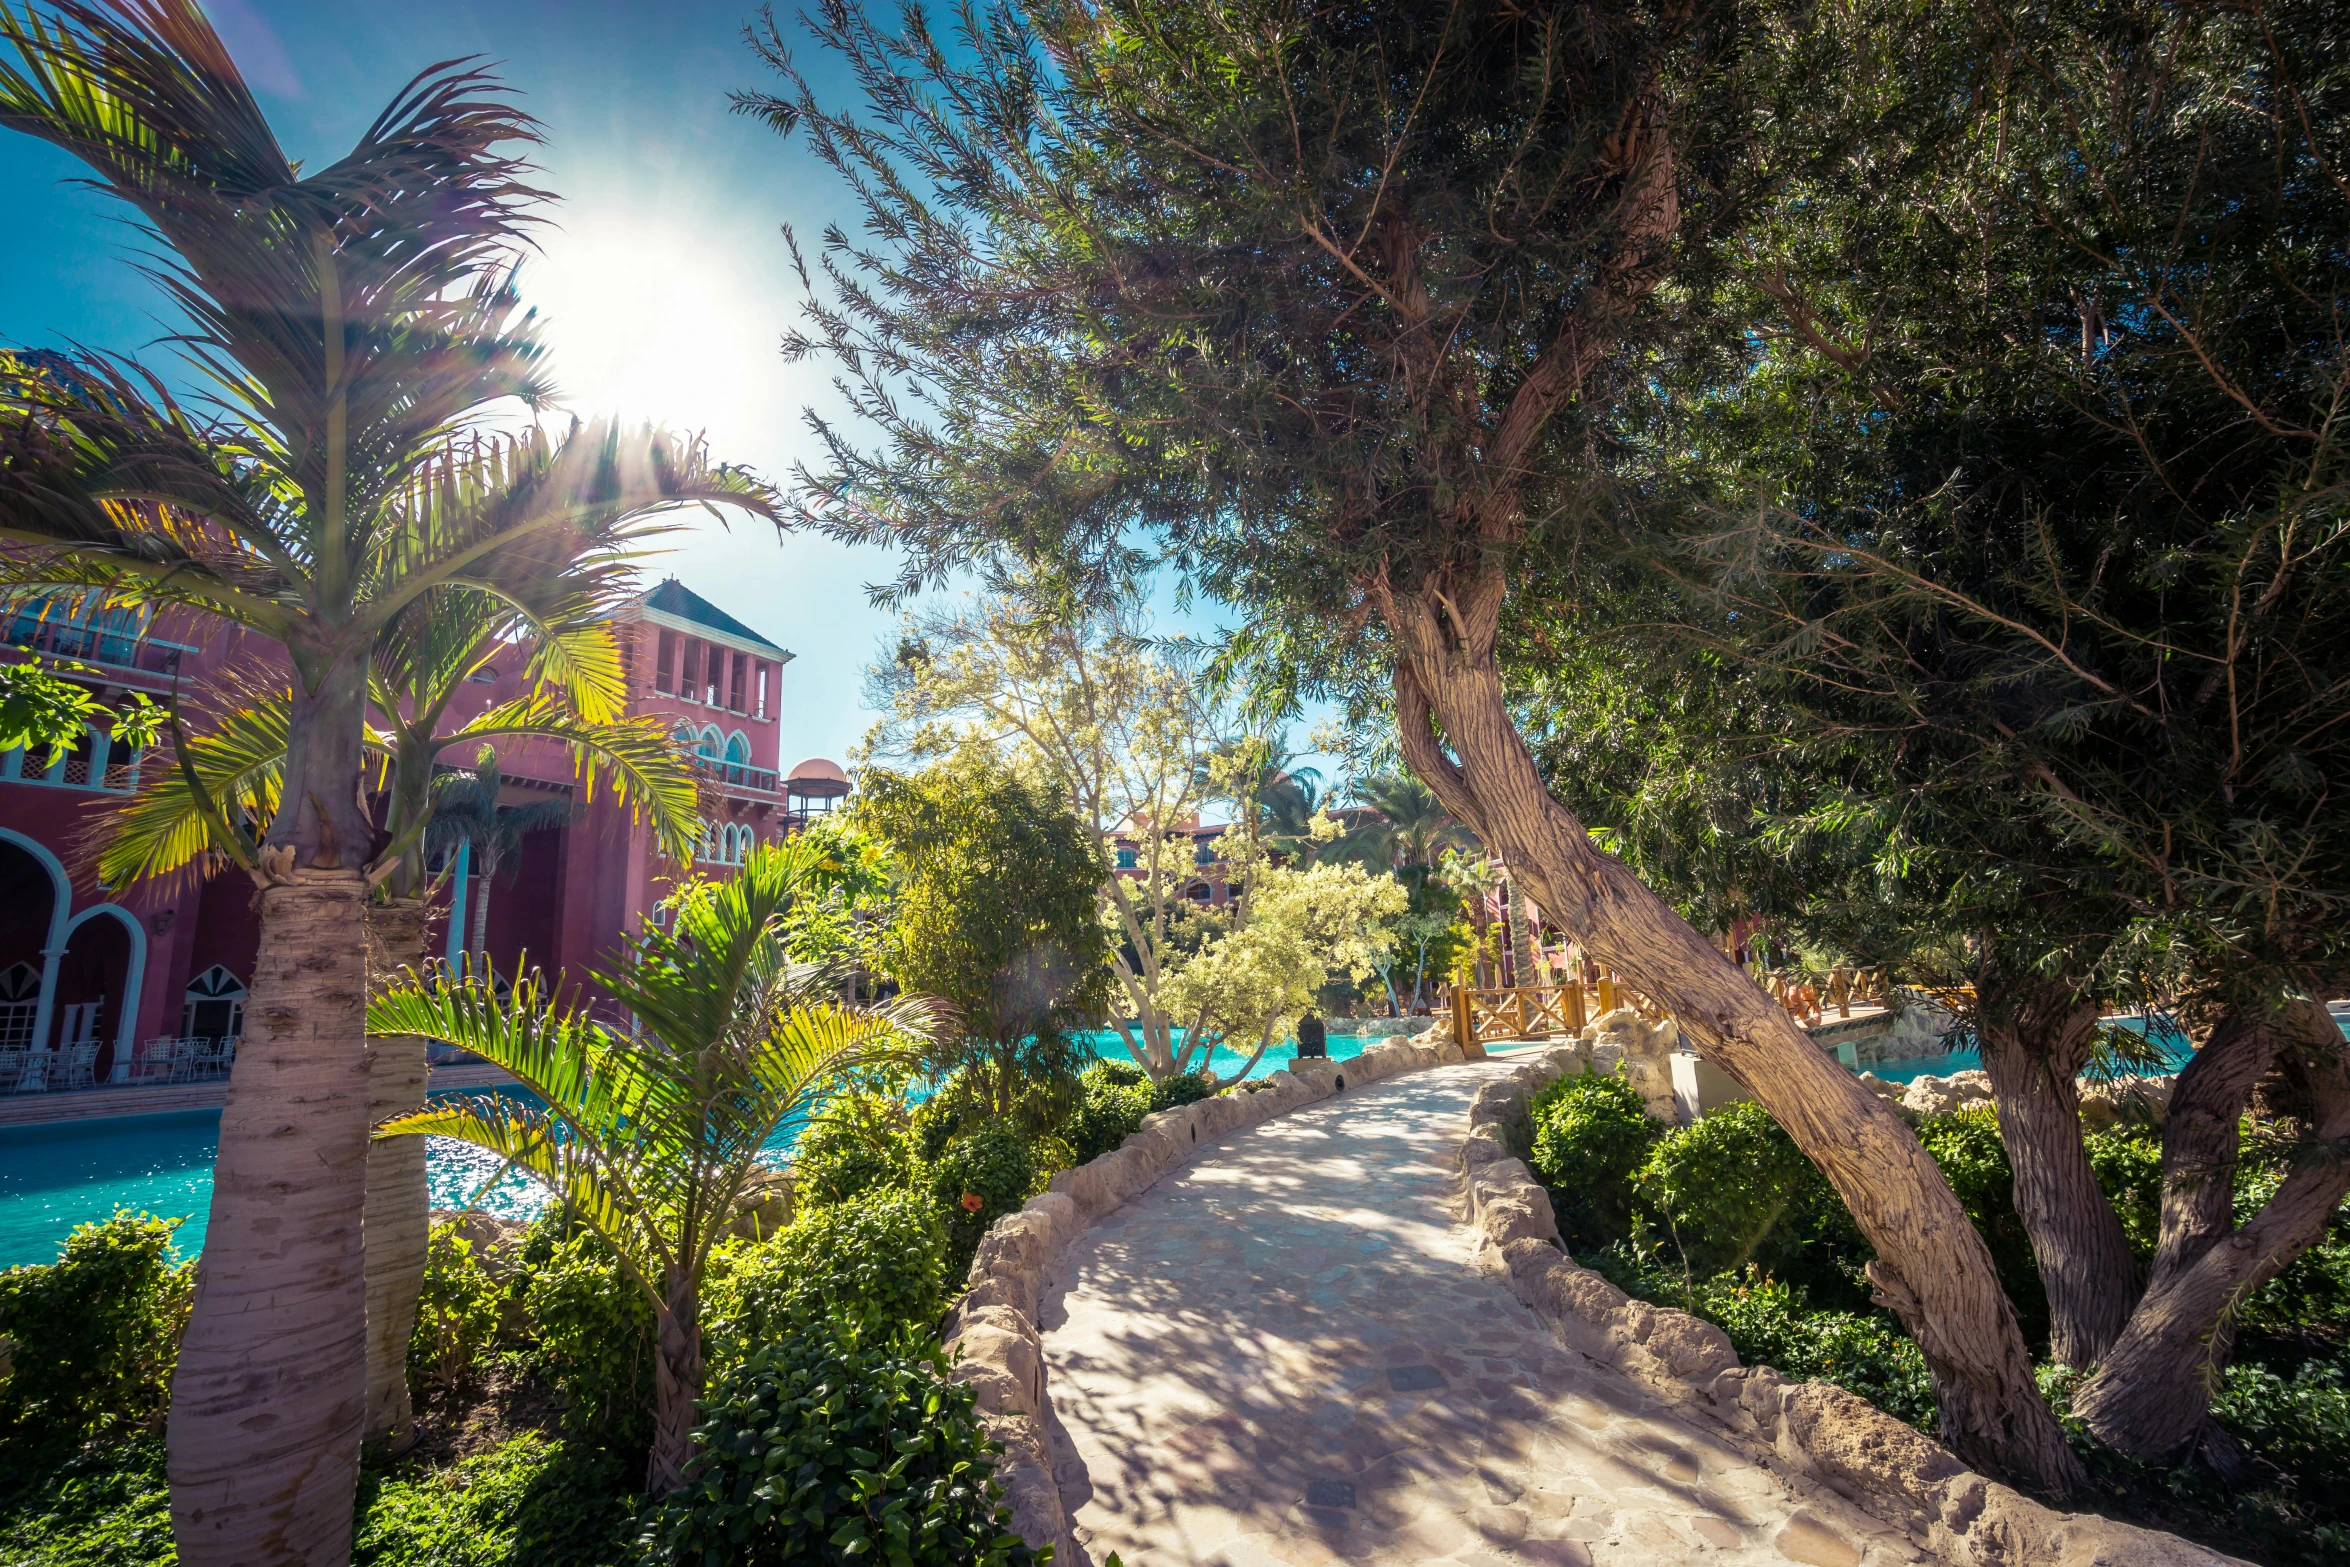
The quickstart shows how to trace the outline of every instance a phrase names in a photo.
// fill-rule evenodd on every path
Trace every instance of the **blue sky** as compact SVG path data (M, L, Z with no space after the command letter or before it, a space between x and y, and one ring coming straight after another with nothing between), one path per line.
M727 111L728 90L765 83L740 34L755 9L741 0L619 3L615 0L405 0L401 4L207 0L207 7L292 156L315 165L341 155L394 92L422 67L460 55L486 55L545 128L538 183L563 198L522 276L525 294L549 317L557 379L578 412L615 412L706 432L716 455L780 477L810 445L801 410L832 401L823 366L786 367L775 345L792 320L798 291L778 228L788 221L806 235L854 217L833 178L792 142ZM892 618L866 604L865 584L893 574L891 557L739 523L730 531L699 520L671 557L654 564L798 654L784 678L784 763L812 753L840 757L871 721L858 702L863 671ZM148 347L174 327L159 296L127 262L138 246L112 201L67 183L81 166L28 137L0 135L0 209L12 214L11 242L0 246L0 340L38 347L76 341L169 365L169 349ZM1167 617L1168 630L1212 631L1210 616ZM802 64L820 74L822 58L802 49Z

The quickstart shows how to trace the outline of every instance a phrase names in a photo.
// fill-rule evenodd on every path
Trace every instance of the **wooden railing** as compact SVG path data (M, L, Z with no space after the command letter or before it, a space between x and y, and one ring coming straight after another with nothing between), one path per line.
M1604 973L1595 984L1482 988L1454 984L1451 993L1455 1037L1465 1051L1489 1042L1578 1033L1592 1020L1620 1008L1631 1008L1654 1022L1666 1015L1662 1008L1624 981ZM1802 1025L1815 1027L1833 1011L1837 1018L1850 1018L1855 1007L1882 1006L1888 989L1883 971L1838 966L1818 975L1794 971L1763 971L1755 975L1758 984Z

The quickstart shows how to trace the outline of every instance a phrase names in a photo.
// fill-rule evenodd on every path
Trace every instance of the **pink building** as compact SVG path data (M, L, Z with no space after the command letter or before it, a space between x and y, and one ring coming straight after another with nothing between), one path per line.
M241 1005L258 937L250 883L240 870L117 891L97 886L87 866L90 836L106 804L137 787L144 769L161 761L116 745L103 727L93 727L73 753L48 768L16 751L0 759L0 1092L124 1083L145 1076L151 1041L195 1038L212 1051L241 1031ZM778 839L849 792L835 764L812 758L786 776L780 763L782 676L792 654L671 578L653 587L617 618L635 712L670 718L703 779L705 829L699 871L739 864L753 843ZM535 741L500 748L508 800L570 798L577 806L567 824L531 836L492 886L487 945L496 970L510 974L520 961L575 975L610 964L682 872L602 789L587 797L563 748ZM198 689L230 667L283 667L274 648L207 619L92 618L55 604L44 614L25 612L7 629L5 659L40 658L68 667L114 706L128 693ZM451 708L456 723L520 693L529 651L520 645L472 677L478 686ZM479 891L461 860L442 896L466 908ZM461 950L461 928L443 919L448 952Z

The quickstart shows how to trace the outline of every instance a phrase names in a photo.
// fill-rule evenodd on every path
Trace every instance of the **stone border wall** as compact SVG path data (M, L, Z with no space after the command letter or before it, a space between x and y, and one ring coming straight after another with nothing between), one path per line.
M1592 1063L1589 1045L1550 1049L1475 1094L1459 1156L1470 1223L1477 1236L1481 1258L1566 1346L1623 1373L1683 1411L1727 1433L1738 1446L1794 1478L1825 1484L1949 1561L1972 1567L2245 1567L2239 1560L2174 1536L2091 1515L2061 1513L1969 1470L1950 1452L1905 1423L1832 1383L1791 1381L1768 1367L1742 1367L1726 1335L1695 1315L1633 1299L1564 1254L1549 1196L1513 1150L1531 1148L1530 1101L1541 1088Z
M1352 1087L1463 1058L1440 1024L1417 1038L1384 1041L1347 1060L1307 1060L1264 1078L1255 1090L1232 1092L1148 1116L1120 1148L1053 1177L1047 1192L995 1223L981 1239L968 1276L968 1292L950 1313L944 1342L958 1358L949 1375L972 1386L985 1427L1004 1448L996 1476L1012 1509L1014 1528L1034 1546L1054 1545L1056 1562L1073 1563L1079 1558L1057 1484L1048 1437L1052 1416L1036 1311L1060 1253L1090 1226L1227 1133L1259 1124Z

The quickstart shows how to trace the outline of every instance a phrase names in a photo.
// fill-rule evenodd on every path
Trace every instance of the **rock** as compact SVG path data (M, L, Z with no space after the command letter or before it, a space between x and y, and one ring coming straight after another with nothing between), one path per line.
M1902 1094L1900 1102L1906 1108L1921 1114L1940 1114L1977 1105L1988 1105L1992 1099L1988 1075L1980 1070L1958 1072L1948 1077L1923 1076L1913 1081Z
M1873 1093L1882 1098L1898 1101L1903 1097L1905 1085L1888 1081L1877 1076L1873 1072L1863 1072L1859 1074L1859 1081Z
M2091 1130L2104 1130L2120 1123L2158 1128L2163 1124L2176 1079L2168 1076L2152 1078L2120 1078L2100 1083L2086 1078L2079 1080L2081 1099L2080 1112L2084 1125Z

